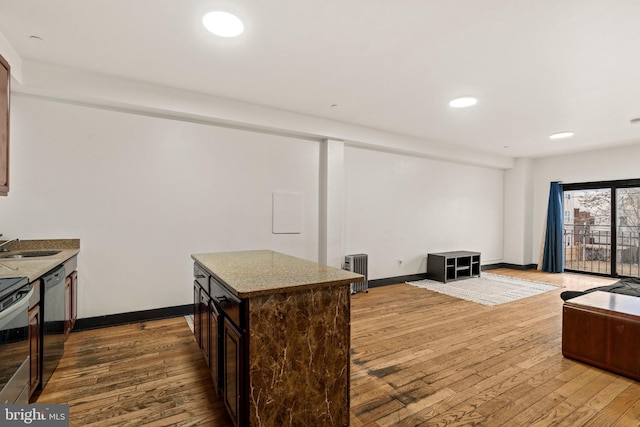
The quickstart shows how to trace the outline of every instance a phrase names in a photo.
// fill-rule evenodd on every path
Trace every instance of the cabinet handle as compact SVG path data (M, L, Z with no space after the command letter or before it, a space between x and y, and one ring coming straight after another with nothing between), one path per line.
M205 278L205 276L201 274L198 274L194 276L197 278Z
M229 299L225 296L217 297L214 296L214 299L219 303L227 302L228 300Z

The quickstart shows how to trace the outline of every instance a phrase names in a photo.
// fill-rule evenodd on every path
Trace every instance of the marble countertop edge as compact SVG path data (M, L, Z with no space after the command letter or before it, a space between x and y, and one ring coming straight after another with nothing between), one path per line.
M191 258L195 261L239 298L249 298L273 294L297 292L335 286L346 286L351 283L363 281L365 276L288 255L268 250L192 254Z

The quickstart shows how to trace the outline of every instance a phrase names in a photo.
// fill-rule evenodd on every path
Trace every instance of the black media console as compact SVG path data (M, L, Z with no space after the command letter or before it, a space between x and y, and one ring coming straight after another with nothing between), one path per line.
M452 252L433 253L429 253L427 257L427 275L429 279L445 282L480 276L480 266L481 254L478 252L464 251L450 251Z

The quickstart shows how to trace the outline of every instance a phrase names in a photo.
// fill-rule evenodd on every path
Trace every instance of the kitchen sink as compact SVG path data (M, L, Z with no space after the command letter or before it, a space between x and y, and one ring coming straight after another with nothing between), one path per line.
M55 255L61 252L60 250L49 250L45 251L21 251L14 253L12 253L5 255L0 254L0 259L15 259L24 258L41 257L45 257Z

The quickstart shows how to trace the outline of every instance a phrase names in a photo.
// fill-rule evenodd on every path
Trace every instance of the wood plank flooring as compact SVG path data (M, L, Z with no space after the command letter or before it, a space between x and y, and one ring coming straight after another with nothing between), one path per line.
M640 426L640 383L563 357L561 353L561 289L499 306L488 307L402 284L373 289L353 296L352 303L351 426L391 426ZM63 357L47 388L38 398L38 403L71 403L71 426L232 426L222 404L215 398L205 363L183 317L71 334ZM492 272L565 286L565 289L580 290L611 283L616 280L575 274L558 274L500 269Z
M46 387L38 398L36 403L70 403L71 426L232 426L222 403L213 397L214 391L207 367L184 317L169 319L72 333L66 342L64 355Z

